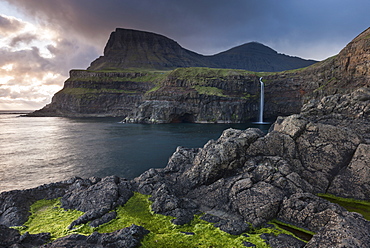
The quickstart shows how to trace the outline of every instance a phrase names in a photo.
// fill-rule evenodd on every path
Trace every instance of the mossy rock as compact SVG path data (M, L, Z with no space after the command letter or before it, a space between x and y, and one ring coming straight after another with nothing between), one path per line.
M239 235L232 235L222 231L218 228L214 227L213 224L200 219L200 215L196 215L190 223L185 225L174 225L171 221L173 217L153 213L150 207L152 203L148 198L151 196L135 193L124 206L120 206L116 209L117 215L116 219L109 222L98 227L94 228L86 224L76 226L72 231L67 228L72 222L85 213L75 210L65 210L61 208L59 199L38 201L31 206L31 215L28 221L21 227L14 227L23 233L28 232L32 234L47 232L51 233L52 240L71 234L78 234L89 235L96 231L102 233L109 233L135 224L141 226L150 231L142 242L142 247L237 247L245 247L242 242L249 242L254 244L258 247L269 247L260 235L264 233L270 233L277 235L284 233L290 233L280 228L276 225L272 228L266 228L254 229L247 233Z

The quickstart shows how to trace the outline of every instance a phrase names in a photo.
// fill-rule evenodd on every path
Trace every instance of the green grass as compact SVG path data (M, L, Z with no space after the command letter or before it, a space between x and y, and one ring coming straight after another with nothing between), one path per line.
M105 93L112 94L132 94L139 93L135 91L131 91L116 89L111 89L103 88L99 89L87 88L65 88L60 91L60 92L66 94L76 95L91 94L101 94Z
M194 89L200 94L211 95L223 97L227 97L228 96L223 94L223 90L216 87L198 86L193 86Z
M146 94L157 91L158 90L161 88L161 84L157 83L155 86L148 91L147 90Z
M243 97L240 97L243 99L248 100L255 99L253 100L257 99L257 95L252 95L248 93L243 93Z
M339 197L329 194L319 194L317 195L329 201L337 204L343 207L347 210L351 212L356 212L362 214L365 219L370 221L370 203L369 201L365 201L348 198L343 198Z
M82 70L73 70L76 71L85 72L86 76L78 77L71 77L66 81L79 82L152 82L160 80L166 77L169 71L152 71L140 69L135 69L137 70L131 69L120 70L112 69L107 69L103 70L94 71ZM128 77L109 76L109 73L126 73ZM108 74L104 76L92 76L92 74L97 74L95 73ZM139 76L131 76L130 73L139 73Z
M171 223L172 217L162 215L153 213L150 207L152 203L149 199L150 196L135 193L124 206L119 206L116 210L117 214L117 218L96 228L92 228L86 224L77 226L72 230L67 229L71 222L84 213L74 210L65 210L61 208L59 200L42 200L37 202L31 206L31 215L28 221L21 227L14 227L23 233L28 232L31 234L46 232L50 232L53 240L73 233L88 235L95 231L102 233L111 232L130 226L134 224L142 226L151 232L146 236L142 242L142 247L182 247L186 248L195 247L243 247L243 241L251 242L258 247L269 247L259 236L264 233L272 233L276 235L283 233L292 234L274 224L275 228L267 228L253 229L247 233L248 237L241 235L231 235L213 226L214 225L200 219L200 215L196 215L190 224L179 226ZM184 234L190 231L193 235Z
M204 79L217 79L222 80L226 77L236 75L254 74L254 72L246 71L247 70L227 69L221 69L202 67L189 67L185 68L178 68L172 71L169 75L175 77L179 79L198 80L203 78Z

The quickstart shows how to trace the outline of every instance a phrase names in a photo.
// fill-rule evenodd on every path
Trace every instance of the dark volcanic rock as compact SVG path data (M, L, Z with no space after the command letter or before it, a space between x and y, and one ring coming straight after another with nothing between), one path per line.
M96 220L91 221L89 225L93 227L97 227L103 224L107 223L112 220L116 218L117 217L117 213L114 211L112 212L110 212L105 214L101 217L98 219L94 219Z
M104 178L96 183L92 183L88 179L87 183L79 188L65 194L61 199L62 207L66 209L75 209L86 213L85 214L72 223L69 228L71 228L75 225L86 223L89 221L97 219L97 223L101 223L104 219L107 221L111 220L106 215L102 220L100 218L116 207L125 204L129 198L133 195L130 182L127 181L114 176Z
M249 225L242 220L222 220L213 226L218 227L223 231L233 235L239 235L250 230Z
M20 240L20 235L18 231L14 229L12 229L4 225L0 225L0 247L7 247L11 246L11 245L19 242Z
M5 226L0 224L0 247L4 248L11 247L20 247L24 248L33 247L39 246L44 244L50 240L50 234L47 233L33 234L26 233L22 235L19 234L19 231L16 230Z
M349 165L341 170L339 174L335 177L330 186L327 192L335 195L348 198L354 198L364 200L370 200L370 144L360 144L357 149Z
M198 152L193 161L193 165L189 170L184 172L184 180L189 180L192 186L193 185L211 184L229 172L244 165L245 161L245 153L250 144L263 135L260 129L249 129L245 131L232 129L228 129L223 132L220 138L216 141L211 140Z
M67 192L73 188L79 187L80 183L85 180L78 178L73 178L66 181L44 185L38 187L33 189L21 190L17 190L6 192L2 192L0 195L0 224L8 226L18 226L23 224L28 218L30 214L29 211L30 206L35 202L42 199L53 199L61 197Z
M305 247L309 248L314 247L369 247L370 229L370 225L369 221L364 220L362 216L356 213L351 213L345 212L343 217L339 215L333 218L321 229L313 237L308 243Z
M132 248L140 246L140 242L143 238L143 237L150 232L139 226L134 225L111 233L106 233L102 234L95 232L89 236L79 235L73 234L56 240L49 244L41 246L47 248L72 247L91 248L89 247L104 248Z
M271 247L276 248L298 248L305 247L305 245L306 243L290 235L284 234L280 234L276 236L272 234L265 234L261 235L267 242Z

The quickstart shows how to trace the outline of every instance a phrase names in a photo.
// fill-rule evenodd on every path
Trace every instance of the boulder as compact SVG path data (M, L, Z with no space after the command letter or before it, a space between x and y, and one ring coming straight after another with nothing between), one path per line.
M198 152L194 159L193 166L184 173L184 180L188 180L191 185L194 186L205 184L209 184L213 182L237 168L244 166L246 151L250 144L263 135L262 131L258 129L251 129L251 128L244 131L240 130L230 129L225 130L219 139L216 141L211 140Z
M0 247L21 247L23 248L34 247L42 245L49 241L51 237L49 233L45 233L33 234L26 233L22 235L20 235L19 231L0 224Z
M121 248L130 248L139 247L141 241L145 235L150 232L142 227L136 225L132 225L132 226L121 229L111 233L103 233L103 234L95 232L89 236L73 234L56 240L51 243L47 244L41 247L48 248L71 247L76 247L87 248L91 247L102 248L108 247Z
M276 248L300 248L305 247L306 243L296 238L291 235L285 234L280 234L276 236L277 235L271 234L262 234L261 237L267 241L265 242L271 246L271 247Z
M67 192L74 189L78 188L88 180L76 177L69 180L64 181L40 186L32 189L20 190L15 190L7 192L2 192L0 195L0 224L8 226L19 226L26 222L30 214L29 210L31 205L35 202L42 199L53 199L61 197Z
M337 176L333 180L327 192L334 195L347 198L352 198L370 201L370 144L360 144L357 148L355 153L349 165L341 170Z
M370 239L370 223L363 218L360 214L354 213L344 212L343 215L338 215L334 217L322 228L315 234L305 247L309 248L318 247L368 247Z
M123 205L133 194L130 183L124 179L121 179L115 176L110 177L106 177L95 183L91 182L79 189L74 190L67 193L62 197L61 202L62 203L61 207L67 209L74 209L84 212L86 213L70 224L69 229L76 225L86 223L92 220L98 219L119 205ZM96 222L100 223L102 219ZM109 218L105 219L109 221Z

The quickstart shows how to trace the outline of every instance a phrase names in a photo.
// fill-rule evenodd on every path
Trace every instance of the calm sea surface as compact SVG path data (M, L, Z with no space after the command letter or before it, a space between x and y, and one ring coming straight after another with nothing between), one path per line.
M131 179L139 175L147 169L165 167L169 158L178 146L193 148L202 147L209 139L216 139L221 135L222 131L230 127L240 129L245 129L249 127L258 127L267 131L268 126L264 125L242 124L162 124L158 125L140 124L127 124L119 123L120 119L114 118L70 118L48 117L21 117L17 114L1 111L0 116L0 192L16 189L24 189L38 186L42 184L64 180L77 176L86 178L93 176L102 177L110 175L115 175Z

